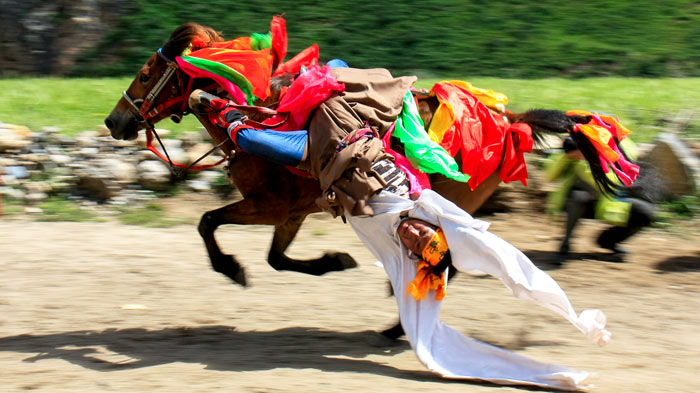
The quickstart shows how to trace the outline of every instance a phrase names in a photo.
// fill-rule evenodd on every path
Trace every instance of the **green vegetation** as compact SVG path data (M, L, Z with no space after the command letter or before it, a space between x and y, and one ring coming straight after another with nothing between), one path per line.
M90 211L81 208L77 203L57 197L53 197L37 206L43 211L40 217L39 215L39 221L73 221L80 222L97 220L96 214Z
M0 202L2 206L1 210L3 215L13 215L21 213L24 211L25 206L23 202L12 199L10 199L5 196L3 196Z
M71 71L74 76L108 76L133 75L140 66L169 36L178 25L187 22L198 22L223 32L226 39L267 32L272 15L286 13L290 56L314 43L319 43L322 60L338 57L359 68L385 67L398 74L413 73L423 76L448 74L516 78L620 76L656 77L700 77L700 4L690 0L672 0L642 3L632 0L596 0L580 2L546 0L535 2L522 1L496 2L453 0L408 0L397 2L380 2L369 0L355 0L351 3L337 0L315 1L253 0L242 2L223 0L191 1L186 4L173 0L132 0L119 18L116 28L108 32L98 47L83 56L80 64Z
M35 131L39 131L42 127L51 126L59 127L64 134L73 136L82 131L95 129L103 124L105 118L111 111L121 97L122 91L127 89L132 78L112 78L96 79L74 78L19 78L17 79L0 79L0 116L0 121L12 124L24 125ZM158 126L176 131L192 130L197 128L200 124L191 116L180 124L165 122Z
M123 223L129 225L134 225L150 227L172 227L186 223L186 221L179 219L168 218L165 211L163 209L158 203L150 203L146 205L134 208L122 209L119 215L119 220Z
M509 109L516 112L534 108L558 109L563 110L577 109L598 110L616 114L626 126L633 131L635 140L639 142L648 142L674 118L682 111L693 111L700 106L700 78L668 79L618 78L560 79L545 79L535 80L490 78L484 77L472 78L456 75L445 78L420 79L416 87L428 88L441 79L459 79L469 81L476 86L503 92L509 97ZM0 97L0 122L25 125L37 131L46 126L58 126L67 135L75 135L84 130L92 130L101 125L131 81L129 78L71 79L47 78L23 78L19 79L0 79L0 91L4 92ZM171 129L176 135L187 130L194 130L201 126L193 116L187 116L179 125L167 120L160 122L157 127ZM689 137L700 138L700 116L696 116L687 133Z
M656 214L656 220L654 224L656 227L666 228L674 225L674 220L692 220L700 216L700 194L695 195L690 195L682 196L678 199L660 204L658 212Z

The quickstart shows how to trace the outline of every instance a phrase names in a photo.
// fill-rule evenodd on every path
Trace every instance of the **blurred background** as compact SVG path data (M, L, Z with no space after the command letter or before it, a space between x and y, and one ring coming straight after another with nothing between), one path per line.
M630 0L573 2L549 1L525 1L503 2L434 0L391 2L367 1L282 1L278 0L237 2L224 0L196 1L95 0L73 1L1 0L0 69L3 76L61 76L84 77L132 75L137 67L160 45L179 24L190 21L212 26L230 39L256 32L267 32L271 16L284 13L288 24L290 55L315 42L319 44L323 61L337 56L360 68L385 67L398 74L417 73L421 76L465 75L516 78L622 76L629 77L700 77L700 6L694 1L676 0L643 4Z

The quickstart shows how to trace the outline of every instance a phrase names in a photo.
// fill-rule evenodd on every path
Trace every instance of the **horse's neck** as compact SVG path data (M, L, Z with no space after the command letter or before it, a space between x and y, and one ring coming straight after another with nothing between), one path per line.
M228 157L232 156L235 149L235 145L234 144L229 137L226 131L210 122L207 117L199 115L195 115L199 121L205 128L209 134L216 145L220 145L221 144L220 148L224 153Z

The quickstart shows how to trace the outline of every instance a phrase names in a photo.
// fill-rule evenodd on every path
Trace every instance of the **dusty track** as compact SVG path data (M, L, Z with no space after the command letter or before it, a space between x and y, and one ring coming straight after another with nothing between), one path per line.
M250 287L244 290L211 270L194 224L167 229L151 229L108 223L44 223L0 217L0 392L40 391L51 392L334 392L402 392L436 390L442 392L513 392L527 389L443 380L427 372L404 341L393 347L373 347L374 331L389 326L397 316L393 299L387 297L386 277L346 224L320 214L308 219L290 252L294 257L315 256L328 249L348 251L357 258L360 268L317 278L272 270L264 260L271 237L270 227L225 227L216 235L227 251L236 254L247 269ZM529 357L594 372L595 392L696 392L700 390L700 233L645 231L627 244L637 252L619 264L593 245L593 238L602 225L585 221L573 249L579 253L559 267L552 264L560 228L541 215L520 213L486 217L492 224L492 231L519 247L559 282L577 309L600 308L607 313L614 340L604 349L589 343L570 324L547 310L514 299L497 280L459 276L450 286L441 318L469 336L514 350ZM174 204L179 215L196 216L208 207L205 203Z

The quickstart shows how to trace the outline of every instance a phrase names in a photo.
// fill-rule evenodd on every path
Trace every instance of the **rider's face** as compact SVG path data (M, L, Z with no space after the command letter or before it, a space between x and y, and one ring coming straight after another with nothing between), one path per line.
M403 244L417 256L421 256L423 250L432 238L437 227L425 221L416 219L406 219L402 221L398 227L397 232Z

